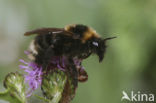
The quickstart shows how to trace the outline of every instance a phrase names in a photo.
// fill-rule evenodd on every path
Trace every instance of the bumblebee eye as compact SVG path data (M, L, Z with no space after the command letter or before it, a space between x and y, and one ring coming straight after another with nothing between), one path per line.
M98 47L98 42L92 42L93 45Z

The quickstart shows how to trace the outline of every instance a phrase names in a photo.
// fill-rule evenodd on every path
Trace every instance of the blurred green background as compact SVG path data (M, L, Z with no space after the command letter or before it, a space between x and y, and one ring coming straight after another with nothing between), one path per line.
M122 92L123 90L129 93L133 90L134 91L139 91L142 93L151 93L156 94L156 0L63 0L5 0L0 0L0 90L3 91L3 80L6 74L12 71L18 70L19 60L21 58L26 58L23 52L28 46L33 37L23 37L24 32L34 29L44 27L63 27L68 24L85 24L94 28L104 38L106 37L117 36L117 38L106 43L108 46L104 61L102 63L98 63L98 58L94 55L85 60L83 63L84 66L89 75L89 80L85 83L79 83L79 88L77 89L77 93L72 103L121 103ZM7 103L5 102L0 100L0 103ZM35 103L35 99L31 102Z

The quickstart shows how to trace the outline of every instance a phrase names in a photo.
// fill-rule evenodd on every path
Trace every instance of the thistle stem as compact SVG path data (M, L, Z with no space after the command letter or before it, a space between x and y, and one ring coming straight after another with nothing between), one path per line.
M0 95L0 99L7 101L9 101L11 103L27 103L22 101L21 100L16 97L15 97L10 93L10 89L8 89L4 92L1 92Z

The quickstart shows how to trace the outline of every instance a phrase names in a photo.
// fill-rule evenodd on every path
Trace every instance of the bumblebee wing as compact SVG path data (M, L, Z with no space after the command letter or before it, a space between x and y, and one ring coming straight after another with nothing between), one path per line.
M30 31L29 31L24 34L25 36L29 36L35 34L43 35L46 34L58 34L62 33L68 35L73 35L73 33L69 32L64 30L64 28L39 28L41 29L37 29Z

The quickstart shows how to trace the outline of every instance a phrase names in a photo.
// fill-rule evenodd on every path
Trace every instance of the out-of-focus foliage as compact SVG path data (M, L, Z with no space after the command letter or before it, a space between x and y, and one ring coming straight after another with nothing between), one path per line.
M129 91L134 90L143 92L148 91L156 94L156 27L156 0L89 0L32 0L0 0L0 70L1 68L0 77L0 86L2 91L2 81L5 75L9 72L18 70L18 58L26 58L23 52L28 46L33 37L24 37L23 35L26 31L42 27L63 27L67 24L79 23L88 25L96 29L99 34L103 37L117 36L117 38L108 42L108 47L106 55L105 53L105 58L102 63L98 63L98 60L96 56L92 56L83 62L83 66L84 65L89 75L89 80L85 83L80 83L75 97L73 103L121 103L122 90ZM31 102L35 103L35 99ZM4 103L1 100L0 103Z

